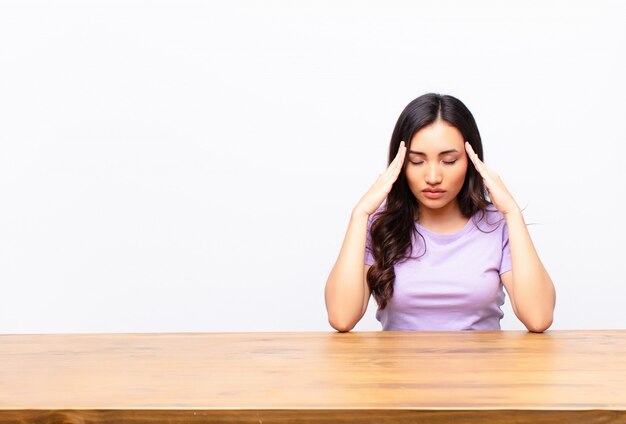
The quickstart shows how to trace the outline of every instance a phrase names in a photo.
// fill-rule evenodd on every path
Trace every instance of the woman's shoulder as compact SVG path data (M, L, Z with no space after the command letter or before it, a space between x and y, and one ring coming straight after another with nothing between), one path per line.
M499 229L503 229L505 224L506 224L504 216L493 204L488 204L486 208L475 213L473 217L474 223L481 230L490 232Z
M491 203L489 203L485 209L486 214L487 214L492 218L504 219L504 215Z
M379 216L383 211L384 213L385 208L384 204L380 206L379 206L376 211L373 212L368 218L368 224L371 225L373 221L375 221Z

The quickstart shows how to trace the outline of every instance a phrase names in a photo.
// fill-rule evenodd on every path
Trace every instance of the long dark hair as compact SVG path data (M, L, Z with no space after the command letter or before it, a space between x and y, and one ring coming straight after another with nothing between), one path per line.
M410 189L406 177L405 170L409 155L407 153L401 172L387 197L385 207L376 212L371 227L371 247L375 262L371 266L367 274L367 283L380 309L384 309L393 294L393 285L395 278L394 264L412 257L412 237L423 237L418 231L415 225L415 217L419 215L418 203ZM394 159L403 140L408 145L415 133L439 119L449 123L460 131L464 139L469 142L481 160L483 160L483 150L480 134L474 118L468 108L454 96L429 93L421 96L410 102L399 116L393 132L389 146L388 165ZM490 203L486 197L486 190L482 178L473 166L469 163L463 186L457 197L458 204L463 215L469 218L480 211L484 212Z

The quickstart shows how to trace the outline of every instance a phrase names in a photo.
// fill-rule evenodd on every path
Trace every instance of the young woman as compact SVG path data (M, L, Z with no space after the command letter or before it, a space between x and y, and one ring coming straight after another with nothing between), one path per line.
M408 104L397 121L389 146L389 166L354 207L340 254L326 282L325 298L329 322L334 329L343 332L350 331L365 314L371 294L378 304L376 316L385 330L499 330L505 288L516 315L530 332L543 332L552 324L556 293L552 281L537 255L519 207L497 174L484 164L481 138L472 114L461 101L451 96L430 93L419 97Z

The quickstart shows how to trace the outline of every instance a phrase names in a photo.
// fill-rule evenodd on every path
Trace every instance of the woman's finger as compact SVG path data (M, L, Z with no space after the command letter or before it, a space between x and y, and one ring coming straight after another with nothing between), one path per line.
M399 155L397 158L397 162L394 167L393 178L394 183L397 179L402 170L404 162L404 159L406 151L406 147L404 146L404 142L402 142L400 148Z
M382 203L389 193L398 177L399 173L401 172L406 151L406 146L402 140L397 153L396 156L384 172L378 175L378 177L374 183L361 199L356 207L371 215Z
M477 170L478 170L475 159L476 155L472 147L469 142L466 141L465 144L465 148L469 159Z
M406 154L406 147L404 141L402 141L400 145L397 157L398 162L397 160L396 166L398 174L399 173L404 163L404 159Z
M476 169L479 173L485 182L488 187L493 185L495 179L499 176L481 161L478 156L473 150L471 146L466 141L466 146L468 151L468 155L472 161Z
M466 141L465 144L465 148L469 158L475 166L475 159L477 156L472 147L470 143Z
M396 179L400 172L404 161L404 157L406 149L402 140L399 148L395 158L389 165L385 173L385 177Z
M465 145L468 156L474 165L474 166L481 176L484 178L486 177L489 170L480 159L473 149L469 142L466 142Z
M486 177L494 178L496 175L493 170L492 170L483 162L476 155L475 160L475 162L480 174Z

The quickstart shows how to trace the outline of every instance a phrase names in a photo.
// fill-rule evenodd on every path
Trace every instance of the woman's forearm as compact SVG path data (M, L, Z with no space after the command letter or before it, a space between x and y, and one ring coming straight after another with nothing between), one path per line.
M368 215L355 210L352 214L338 258L328 278L325 289L325 301L330 325L339 331L348 331L353 328L356 322L360 319L364 295L364 261Z
M512 263L513 293L513 299L520 319L528 328L544 331L552 324L556 295L554 286L535 249L520 210L516 210L505 214L509 235L509 243Z

